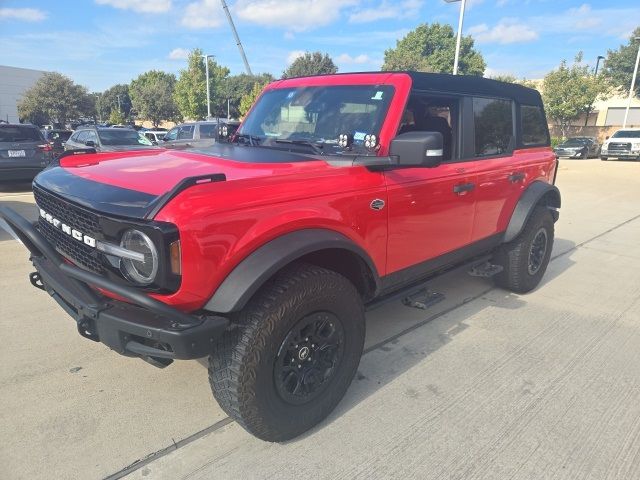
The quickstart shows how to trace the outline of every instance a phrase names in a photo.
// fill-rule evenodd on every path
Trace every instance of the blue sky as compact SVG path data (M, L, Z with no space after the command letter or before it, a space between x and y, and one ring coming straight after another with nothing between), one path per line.
M198 47L214 56L234 73L243 73L243 66L219 0L0 0L0 65L58 71L96 92L118 83L126 83L148 69L160 69L177 73L185 64L186 51ZM227 0L254 72L270 72L277 77L299 52L319 50L329 52L342 71L378 70L381 65L385 49L395 46L396 40L424 21L457 24L459 3L449 4L438 0ZM464 33L473 35L488 64L488 74L512 74L519 77L540 78L563 59L571 60L582 49L587 63L594 64L596 57L618 47L640 23L640 0L583 1L574 0L467 0Z

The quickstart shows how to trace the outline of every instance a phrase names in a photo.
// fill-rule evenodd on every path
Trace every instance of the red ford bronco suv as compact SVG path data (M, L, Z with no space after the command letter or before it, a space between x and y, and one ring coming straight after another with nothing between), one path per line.
M79 334L127 356L138 357L163 368L175 359L209 358L209 380L220 407L252 434L268 441L282 441L299 435L326 417L345 394L360 361L365 335L365 310L404 293L433 277L462 266L494 279L499 286L515 292L528 292L539 284L549 261L561 197L554 183L558 164L550 144L541 97L535 90L482 78L419 73L383 72L333 75L281 80L268 85L230 142L199 151L155 150L67 155L38 175L32 185L40 216L34 225L4 206L0 213L31 253L31 284L47 292L77 323Z

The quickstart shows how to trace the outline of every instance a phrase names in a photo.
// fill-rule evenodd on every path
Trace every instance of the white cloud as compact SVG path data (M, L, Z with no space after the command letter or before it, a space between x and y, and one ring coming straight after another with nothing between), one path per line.
M197 29L214 28L220 26L222 23L222 17L223 13L221 5L218 0L201 0L187 5L186 9L181 21L182 25L190 29Z
M532 28L527 25L511 19L502 19L498 24L491 28L486 24L479 24L468 29L468 33L479 43L498 43L503 44L520 43L533 41L539 38L538 33Z
M343 8L357 4L359 0L289 0L285 2L280 0L238 0L235 7L238 17L243 20L260 25L272 27L283 27L292 32L301 32L330 24L339 18Z
M45 19L47 15L44 11L36 9L30 8L0 8L0 20L5 19L11 19L27 21L32 22L36 22L41 21Z
M336 58L337 63L342 64L362 64L369 63L371 60L369 56L365 54L361 54L354 57L346 53L343 53Z
M302 50L296 50L290 52L287 57L287 64L289 65L293 63L296 59L303 56L306 52Z
M182 48L175 48L169 53L168 58L172 60L183 60L188 58L190 52L186 49Z
M384 0L378 5L371 8L365 8L357 10L350 15L349 20L350 23L367 23L385 19L417 17L424 2L421 0L403 0L400 5Z
M129 10L141 13L164 13L170 10L172 5L172 0L95 0L96 3L100 5L108 5L118 9Z

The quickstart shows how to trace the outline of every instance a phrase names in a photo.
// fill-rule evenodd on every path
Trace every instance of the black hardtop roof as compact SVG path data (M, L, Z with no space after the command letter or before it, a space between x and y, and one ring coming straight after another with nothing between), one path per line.
M506 97L514 100L521 104L536 105L542 105L542 100L540 94L537 90L513 83L499 81L476 76L459 75L428 73L416 72L408 71L407 73L412 79L414 89L420 90L437 92L458 93L494 97Z
M477 76L444 74L440 73L428 73L412 71L370 71L366 72L346 72L333 74L317 75L315 76L328 76L386 74L408 74L412 80L412 88L419 90L440 93L462 94L495 97L511 98L521 104L534 105L542 105L541 95L537 90L517 84L495 80ZM279 82L286 79L281 79L274 82Z

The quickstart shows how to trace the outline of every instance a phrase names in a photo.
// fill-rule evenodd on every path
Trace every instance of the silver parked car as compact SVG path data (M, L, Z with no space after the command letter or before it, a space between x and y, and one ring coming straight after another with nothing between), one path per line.
M65 150L79 150L94 149L98 152L118 151L148 149L153 149L158 147L153 146L152 142L142 134L130 128L115 128L90 126L78 128L65 144Z

